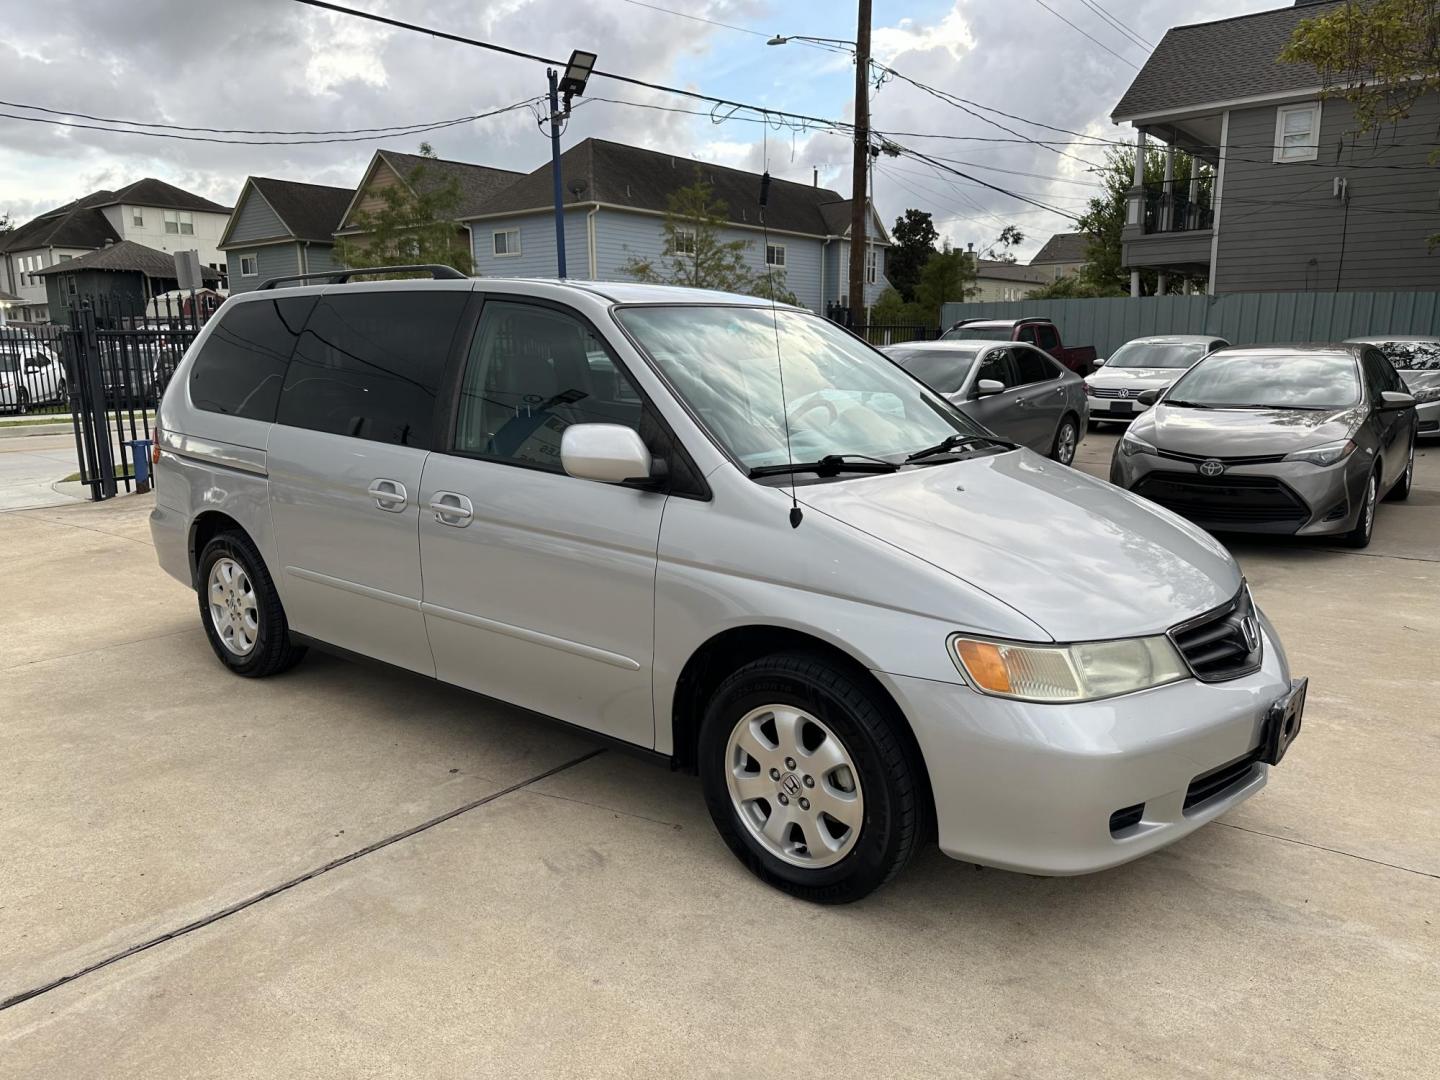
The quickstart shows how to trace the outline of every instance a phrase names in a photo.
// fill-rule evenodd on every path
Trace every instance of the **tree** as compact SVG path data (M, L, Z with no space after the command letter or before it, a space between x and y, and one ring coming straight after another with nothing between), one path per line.
M1377 0L1363 5L1351 3L1300 21L1279 59L1285 62L1310 65L1319 71L1326 96L1343 98L1353 109L1357 135L1368 134L1406 118L1421 95L1440 90L1440 0ZM1440 244L1440 232L1428 237L1432 248ZM1440 147L1431 152L1431 163L1440 161Z
M751 240L723 240L721 232L728 222L727 205L715 198L712 184L704 180L697 169L695 182L670 194L663 225L664 247L660 260L632 256L622 269L636 280L721 290L762 297L784 303L799 303L796 297L786 288L784 268L766 266L766 270L753 271L746 260Z
M913 303L923 267L936 252L939 235L933 224L932 215L928 212L910 208L896 221L891 236L893 243L886 256L886 276L897 291L899 301Z
M975 258L967 251L951 249L947 244L943 250L934 254L924 267L916 289L917 303L924 315L926 321L933 325L939 325L944 303L964 301L977 293Z
M870 313L870 322L875 325L897 326L901 325L918 326L930 324L930 320L924 307L916 302L906 302L898 291L892 287L887 287L880 294Z
M432 181L433 167L422 160L405 178L406 184L394 184L380 190L381 206L373 211L357 211L352 220L363 234L338 239L335 254L340 263L352 269L420 263L447 264L468 275L474 269L466 232L458 227L455 218L463 195L453 177L437 184ZM433 160L437 158L428 142L419 147L422 158Z
M1023 242L1024 236L1018 227L1012 224L1004 227L996 239L980 252L981 258L1012 264L1016 262L1016 258L1009 248Z

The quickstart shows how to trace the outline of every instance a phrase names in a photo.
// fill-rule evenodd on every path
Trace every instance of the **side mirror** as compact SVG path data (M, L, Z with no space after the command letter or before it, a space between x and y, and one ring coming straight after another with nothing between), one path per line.
M1159 399L1161 391L1156 389L1144 390L1136 399L1143 405L1147 407L1153 407Z
M1381 391L1381 408L1387 410L1398 410L1415 406L1416 400L1411 393L1396 391Z
M977 397L989 396L1003 392L1005 388L1003 383L998 380L988 379L980 379L975 386L975 393Z
M561 446L561 463L566 473L573 477L611 484L649 480L652 474L652 457L640 436L634 429L622 425L603 423L572 424L563 431Z
M1093 362L1093 366L1097 368L1104 366L1106 362L1106 358L1102 357L1097 357Z

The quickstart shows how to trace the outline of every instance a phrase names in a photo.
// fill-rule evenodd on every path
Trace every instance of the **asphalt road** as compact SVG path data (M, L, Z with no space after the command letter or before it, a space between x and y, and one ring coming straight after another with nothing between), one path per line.
M235 680L214 661L198 625L194 596L157 570L146 529L147 498L0 514L0 1000L35 995L0 1009L0 1075L15 1077L542 1076L1432 1077L1440 1045L1440 739L1432 719L1440 640L1440 447L1423 452L1411 501L1381 507L1375 543L1363 554L1289 542L1233 544L1260 601L1280 628L1295 670L1313 677L1305 732L1262 794L1168 850L1106 874L1048 880L974 868L926 851L896 884L856 906L823 910L761 887L730 857L708 823L695 780L421 679L314 655L288 676L262 682ZM1103 475L1114 436L1090 435L1078 465Z

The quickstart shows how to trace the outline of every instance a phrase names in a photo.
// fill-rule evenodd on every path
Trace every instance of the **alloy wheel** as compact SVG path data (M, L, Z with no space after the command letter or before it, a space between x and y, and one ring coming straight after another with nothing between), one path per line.
M814 715L797 707L776 704L757 707L740 718L731 733L726 750L726 780L734 811L751 835L771 855L794 866L815 869L834 865L851 852L859 836L865 814L858 770L840 739Z
M1056 460L1067 466L1072 464L1076 453L1078 442L1078 434L1076 426L1073 422L1068 420L1063 423L1057 439L1056 454Z
M1363 510L1364 534L1367 538L1373 531L1376 506L1378 494L1378 479L1372 474L1367 483L1365 502Z
M212 565L208 581L208 597L211 620L218 637L227 650L237 656L248 656L257 644L260 623L258 601L252 582L243 567L233 559L223 556Z

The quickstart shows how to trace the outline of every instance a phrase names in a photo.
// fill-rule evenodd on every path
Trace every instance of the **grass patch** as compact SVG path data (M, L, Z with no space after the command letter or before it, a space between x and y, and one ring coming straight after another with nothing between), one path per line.
M129 479L134 479L134 473L133 465L126 464L122 470L116 470L116 480ZM82 474L78 471L67 476L60 481L61 483L78 482L82 481Z

